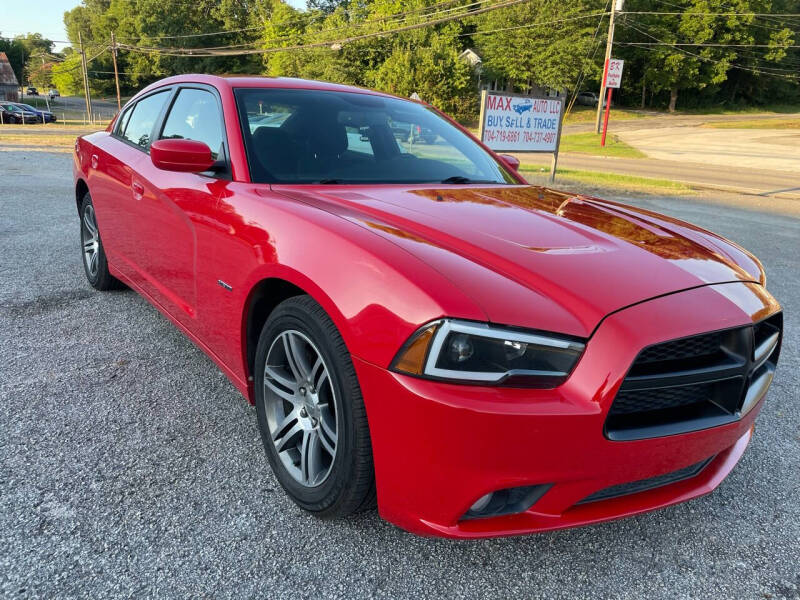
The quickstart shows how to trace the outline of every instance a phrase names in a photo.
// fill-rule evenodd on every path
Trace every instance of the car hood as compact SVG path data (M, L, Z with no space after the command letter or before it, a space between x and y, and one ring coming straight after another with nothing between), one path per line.
M302 189L274 185L273 190L336 213L366 227L404 247L439 270L478 302L491 321L558 331L588 337L603 317L620 309L651 298L698 286L733 281L762 281L763 272L757 260L738 246L706 231L668 217L595 198L531 186L380 186L318 186ZM540 312L559 315L547 322ZM514 290L500 278L515 283Z

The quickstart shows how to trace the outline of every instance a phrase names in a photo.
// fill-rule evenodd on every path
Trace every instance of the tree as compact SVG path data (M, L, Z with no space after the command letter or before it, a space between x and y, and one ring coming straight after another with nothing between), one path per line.
M772 0L674 0L674 10L664 12L681 12L681 15L624 15L620 21L620 41L650 44L645 50L623 50L619 53L643 63L642 75L655 92L669 91L668 111L673 112L676 108L680 93L686 90L709 91L716 95L731 74L740 71L753 73L768 72L765 63L779 61L787 55L779 46L791 39L791 31L787 28L776 27L764 30L751 15L715 15L707 13L727 13L770 12ZM771 52L761 54L757 59L752 50L742 49L735 45L750 45L762 42L772 46ZM630 0L625 9L633 12L650 9L649 0ZM748 65L747 55L758 61L759 67ZM685 43L698 44L697 46L672 46Z
M504 81L510 89L524 91L533 85L560 90L574 88L581 72L596 77L600 70L598 61L591 59L595 41L594 36L599 18L568 20L590 14L603 12L605 3L601 0L532 0L510 8L489 13L480 18L479 32L486 31L490 33L476 35L478 53L482 58L487 77Z

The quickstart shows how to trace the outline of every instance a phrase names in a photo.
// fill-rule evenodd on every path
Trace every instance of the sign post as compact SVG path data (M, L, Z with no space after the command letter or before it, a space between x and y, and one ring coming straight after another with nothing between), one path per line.
M608 91L605 109L601 142L601 147L605 146L609 115L612 97L612 90L620 87L621 77L623 71L624 61L619 59L609 59L606 71L606 79L604 84ZM602 104L602 98L598 101Z
M565 98L542 98L499 92L489 92L482 90L481 97L479 136L480 140L495 152L526 152L549 153L553 155L550 177L550 182L554 180L557 163Z

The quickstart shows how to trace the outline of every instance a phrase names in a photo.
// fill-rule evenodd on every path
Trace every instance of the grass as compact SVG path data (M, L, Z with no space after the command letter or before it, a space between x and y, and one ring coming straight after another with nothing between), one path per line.
M704 123L704 127L725 129L800 129L800 118L792 119L773 119L768 119L733 120L729 121L717 121Z
M72 150L76 136L100 130L104 127L100 125L88 126L73 126L61 128L60 123L44 125L14 125L10 131L0 126L0 149L15 150L25 149L30 150L43 150L62 152L68 152Z
M558 169L554 186L563 187L572 183L591 188L597 188L621 190L631 192L685 194L694 192L691 188L684 184L664 179L650 178L603 172L567 169ZM542 183L549 184L549 167L525 164L521 167L520 172L532 183Z
M582 105L576 104L564 120L565 124L592 122L596 119L596 108ZM611 111L609 117L609 121L620 120L627 120L641 118L647 115L642 113L628 109L614 107L612 102Z
M566 152L588 154L598 156L602 156L628 158L643 158L647 156L644 153L627 144L614 135L608 135L606 139L606 143L605 147L601 147L600 143L601 137L594 133L590 132L588 133L568 134L562 135L560 147L560 152Z
M800 105L794 104L774 104L772 105L734 107L718 106L701 108L679 109L675 114L702 115L726 115L769 114L785 114L800 113Z

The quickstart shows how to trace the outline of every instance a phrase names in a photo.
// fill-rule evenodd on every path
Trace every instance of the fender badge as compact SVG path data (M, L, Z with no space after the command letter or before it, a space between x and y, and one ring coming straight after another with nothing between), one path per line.
M223 288L228 291L232 291L232 286L225 282L221 280L218 280L217 283Z

